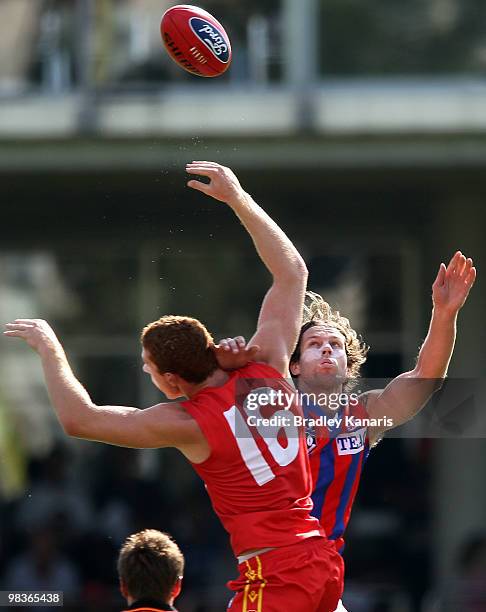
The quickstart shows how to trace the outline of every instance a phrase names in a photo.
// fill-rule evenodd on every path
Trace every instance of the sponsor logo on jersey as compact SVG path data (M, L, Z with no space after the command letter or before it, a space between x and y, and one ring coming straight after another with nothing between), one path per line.
M224 63L228 63L230 54L229 45L224 36L213 24L206 20L197 17L193 17L188 21L194 33L209 49L218 60Z
M351 432L347 432L336 436L336 443L338 455L348 455L360 453L364 450L366 437L366 428L362 428Z
M310 454L317 446L317 438L315 430L312 428L306 428L305 433L306 441L307 453Z

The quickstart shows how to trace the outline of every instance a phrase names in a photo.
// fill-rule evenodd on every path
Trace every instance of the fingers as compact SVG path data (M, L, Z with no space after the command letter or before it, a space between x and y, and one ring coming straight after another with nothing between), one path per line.
M210 177L215 175L215 170L211 168L207 168L202 166L187 166L186 168L186 172L190 174L193 174Z
M474 268L474 272L470 272L473 268L473 260L464 256L461 251L457 251L452 258L447 267L447 278L451 279L455 278L469 284L469 283L473 284L476 277L476 271Z
M473 283L476 277L476 270L473 266L473 261L471 258L467 258L459 251L454 255L449 264L447 270L447 276L461 280L468 284Z
M461 289L463 296L463 304L468 297L471 289L475 283L476 277L476 270L474 267L470 267L467 274L461 278L461 282L462 286Z
M235 354L241 352L239 351L244 349L246 345L246 341L244 337L240 336L233 338L228 338L221 340L217 348L221 348L226 351L230 351Z
M457 263L456 269L456 273L458 277L462 276L464 272L466 264L466 257L461 253Z
M447 276L456 276L458 272L458 268L463 267L465 260L464 256L462 255L461 251L457 251L453 256L450 261L447 267Z
M469 290L473 285L476 279L477 274L476 269L475 267L471 267L469 271L465 280L465 284L468 286Z
M25 339L33 328L35 327L35 320L23 319L16 319L14 323L7 323L5 326L6 330L3 332L4 336L11 337L20 337Z
M15 319L14 323L9 323L5 324L5 328L4 335L8 336L12 336L26 338L32 333L32 331L38 328L42 328L43 324L45 324L45 321L38 319Z
M473 266L473 262L471 258L467 258L465 261L465 264L461 273L461 277L467 278Z
M453 291L455 295L462 296L461 308L468 296L471 289L475 282L477 273L471 258L466 258L459 250L452 258L447 270L446 280L448 281L450 291Z
M216 350L217 349L221 349L226 350L228 351L231 350L228 344L228 339L224 339L220 340L219 344L215 345Z
M448 274L451 272L455 264L456 259L459 254L459 252L456 252L450 260L447 266L447 268L446 270Z
M219 173L226 169L222 166L213 162L200 162L196 161L186 165L186 172L193 174L200 174L206 176L213 176L218 173Z
M32 327L33 325L30 323L20 321L16 320L15 322L11 323L7 323L6 322L5 327L9 328L20 327L18 328L23 327L21 328L28 326Z
M186 173L191 174L208 177L211 181L214 179L218 170L219 166L211 162L195 162L186 165ZM191 180L186 184L191 188L208 195L212 195L212 188L210 183L206 183L196 180Z
M28 336L26 331L16 330L8 330L3 332L3 335L9 337L19 337L24 339Z
M17 321L13 323L8 323L4 326L6 327L8 331L25 331L34 327L35 327L34 322L17 322Z
M218 176L224 176L229 177L233 174L230 169L214 162L195 161L186 165L186 172L190 174L197 174L208 177L212 178L216 178Z
M201 182L201 181L196 180L192 180L187 183L188 187L201 192L207 195L210 195L211 189L210 185Z
M42 321L39 319L28 319L20 318L14 320L14 323L23 324L27 324L33 326ZM10 325L12 324L8 324L6 325Z
M252 360L256 358L260 351L260 346L256 345L252 345L251 347L247 347L246 346L245 351L249 360Z
M236 340L237 339L228 339L228 349L231 350L232 353L235 354L239 353L240 349L240 347Z
M252 360L254 360L255 356L259 349L258 347L252 347L249 351L245 345L245 340L242 336L234 338L228 338L221 340L219 344L213 347L219 366L225 370L232 370L244 367Z
M35 326L31 324L21 323L10 323L5 325L6 329L3 334L8 337L20 337L25 339L30 332L31 329Z
M186 165L186 167L202 167L208 169L212 169L216 170L220 169L224 169L224 167L219 164L215 162L204 161L200 161L194 160Z
M441 263L440 266L437 276L433 284L433 287L440 287L444 284L446 276L446 267L444 263Z

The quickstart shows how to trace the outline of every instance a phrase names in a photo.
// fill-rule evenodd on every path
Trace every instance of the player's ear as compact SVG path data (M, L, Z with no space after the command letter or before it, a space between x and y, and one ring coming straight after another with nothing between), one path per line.
M128 590L124 581L120 578L119 582L119 586L121 594L126 600L128 596Z
M178 597L181 591L182 587L182 577L179 577L173 588L172 593L172 598L174 599Z
M169 372L165 372L163 375L165 381L171 388L175 390L179 388L179 378L176 374Z
M294 361L296 362L291 362L289 366L290 371L293 376L297 376L300 375L300 367L298 361Z

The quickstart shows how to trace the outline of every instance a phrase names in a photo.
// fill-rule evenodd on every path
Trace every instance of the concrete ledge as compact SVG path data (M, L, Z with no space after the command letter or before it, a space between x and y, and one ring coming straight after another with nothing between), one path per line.
M125 93L87 97L72 95L61 97L34 96L0 100L0 138L69 138L87 133L102 137L144 138L154 136L172 137L227 136L291 136L300 132L337 136L360 135L398 135L409 132L428 134L471 133L486 132L486 83L474 80L406 81L402 80L372 81L329 81L305 91L297 91L286 88L252 88L211 86L169 87L162 91L143 94Z

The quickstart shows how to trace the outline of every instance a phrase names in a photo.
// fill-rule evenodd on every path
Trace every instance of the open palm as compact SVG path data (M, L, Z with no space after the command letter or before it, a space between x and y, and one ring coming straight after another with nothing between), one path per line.
M474 283L476 278L476 270L473 266L473 262L471 258L466 258L459 250L452 258L447 267L442 262L437 277L432 287L433 293L433 301L435 307L450 312L457 312L463 306Z

